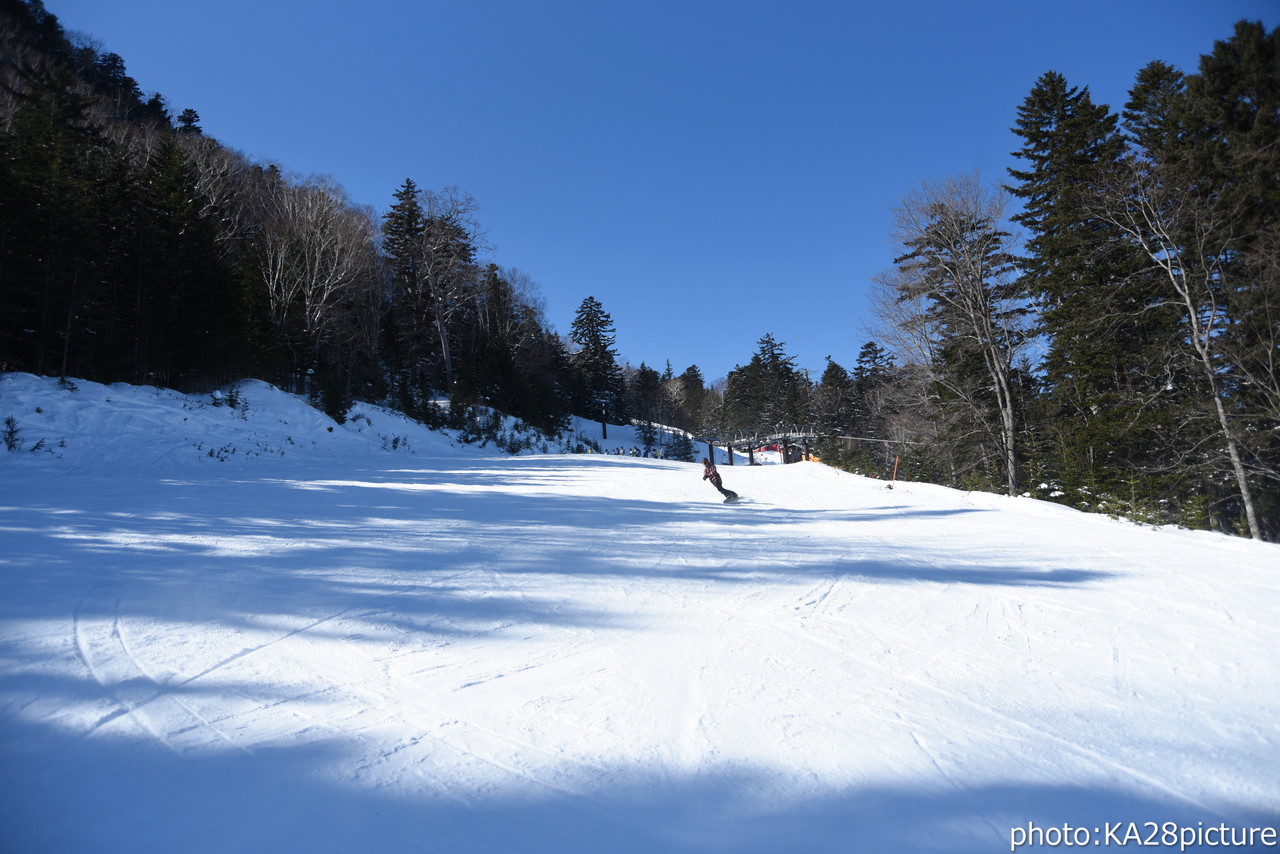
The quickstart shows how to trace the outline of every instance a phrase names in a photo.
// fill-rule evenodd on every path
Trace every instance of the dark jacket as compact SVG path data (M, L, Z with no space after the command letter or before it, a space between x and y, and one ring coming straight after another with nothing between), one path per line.
M713 485L719 488L722 484L722 479L713 463L708 463L704 465L704 471L703 480L710 479Z

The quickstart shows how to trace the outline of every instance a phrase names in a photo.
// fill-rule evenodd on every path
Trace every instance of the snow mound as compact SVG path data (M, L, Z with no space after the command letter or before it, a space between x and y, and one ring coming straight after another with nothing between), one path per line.
M174 468L198 464L241 462L260 458L305 457L330 459L358 457L379 451L411 456L450 456L475 453L452 438L393 411L367 403L355 403L343 425L311 406L305 399L258 380L246 380L208 394L181 394L173 390L120 383L105 385L79 379L66 381L17 373L0 375L0 418L13 419L15 452L0 458L10 464L53 456L72 468L101 470Z

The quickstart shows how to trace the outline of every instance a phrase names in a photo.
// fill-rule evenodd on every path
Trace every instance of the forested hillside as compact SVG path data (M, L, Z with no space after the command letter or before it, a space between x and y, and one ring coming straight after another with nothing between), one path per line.
M617 353L607 291L584 296L572 329L563 336L548 325L537 285L518 269L489 262L475 202L462 188L421 189L413 178L388 189L385 213L354 203L334 179L289 174L287 165L255 162L202 132L197 104L178 110L128 76L124 59L75 37L37 0L0 0L0 362L5 370L200 389L251 376L311 395L339 419L355 398L386 402L427 423L486 404L554 433L569 416L673 424L710 438L792 422L817 425L823 460L860 473L898 476L976 489L1033 494L1085 509L1273 539L1280 531L1280 34L1248 21L1211 43L1193 74L1156 61L1137 71L1128 102L1118 111L1093 101L1086 84L1047 70L1010 114L1018 164L1000 185L963 175L905 190L902 204L885 216L900 250L877 281L876 340L864 343L852 369L830 360L819 378L808 374L771 334L722 383L688 368L634 366Z

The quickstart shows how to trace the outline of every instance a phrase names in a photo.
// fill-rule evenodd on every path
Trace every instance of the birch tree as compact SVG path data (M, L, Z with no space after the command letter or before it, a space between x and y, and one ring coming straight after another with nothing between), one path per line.
M357 292L375 287L373 225L368 213L352 206L342 188L330 178L312 177L298 185L280 180L268 194L260 238L261 266L271 321L279 340L287 346L293 371L304 371L313 365L323 344L340 342L343 328L341 310L360 300Z

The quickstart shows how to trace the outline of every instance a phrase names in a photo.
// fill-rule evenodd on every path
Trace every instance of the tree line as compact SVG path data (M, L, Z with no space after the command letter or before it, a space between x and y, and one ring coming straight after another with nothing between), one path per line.
M1280 539L1280 32L1243 20L1188 75L1159 60L1141 68L1118 115L1053 70L1042 75L1017 110L1013 132L1021 143L1005 182L988 184L972 173L924 183L906 193L892 215L891 233L901 252L874 282L874 334L850 372L832 360L816 383L796 368L782 345L765 335L751 361L730 373L719 416L730 427L811 421L824 433L823 459L863 473L884 475L898 456L910 477L954 486L1040 496L1079 508L1272 540Z
M1040 496L1079 508L1272 540L1280 539L1280 32L1243 20L1188 75L1159 60L1139 70L1122 111L1115 113L1055 71L1043 73L1016 111L1017 163L1001 183L988 184L972 173L924 183L907 193L892 213L891 233L900 249L890 268L875 277L873 339L863 346L851 371L830 358L818 379L799 369L784 344L765 334L754 355L699 401L699 428L712 433L803 423L817 427L823 460L861 473L885 476L900 463L906 476L954 486Z
M820 377L811 376L767 333L750 359L713 384L698 369L630 365L616 353L613 319L594 295L583 299L567 336L550 328L536 283L519 270L488 263L475 200L455 187L429 191L406 179L383 215L353 202L332 178L297 176L247 158L204 134L192 108L174 115L160 95L144 96L120 57L69 35L39 0L0 0L0 359L3 369L196 389L254 375L311 396L338 419L355 398L384 401L427 423L442 423L481 403L555 434L572 414L609 423L637 422L646 444L662 442L655 425L672 425L702 436L799 422L818 426L823 460L857 472L887 476L896 457L905 477L970 488L1033 494L1079 507L1272 539L1280 532L1280 36L1244 21L1187 75L1158 60L1141 69L1119 115L1055 72L1043 74L1016 112L1017 165L999 185L968 174L923 184L905 195L891 222L900 253L875 281L875 324L850 369L829 358Z
M877 282L880 325L911 376L897 401L930 416L914 437L935 451L939 479L1017 491L1040 483L1075 506L1107 506L1151 519L1275 539L1280 533L1280 97L1280 32L1242 21L1202 59L1193 75L1156 60L1140 70L1119 115L1055 72L1042 74L1018 110L1013 131L1022 142L1005 184L990 186L969 175L928 183L908 194L895 212L894 231L903 253Z
M244 376L259 376L293 391L310 393L339 419L355 397L387 401L424 421L437 422L481 402L555 433L593 392L572 352L574 345L550 330L536 284L522 272L479 260L485 247L474 200L454 187L432 192L406 179L385 217L354 203L331 177L289 175L276 165L257 163L204 134L192 108L173 116L161 95L145 96L119 56L67 32L39 0L1 0L0 21L0 277L6 307L0 322L0 362L6 370L193 388L213 387Z
M567 337L550 328L537 284L522 271L480 261L486 247L475 200L457 188L422 189L410 178L397 188L384 216L353 202L333 178L290 175L274 164L257 163L204 134L193 108L174 115L161 95L145 96L119 56L67 32L39 0L0 0L0 283L6 302L0 321L0 369L96 380L157 384L187 390L213 388L246 376L262 377L292 391L307 393L339 420L355 398L381 401L439 427L480 404L516 417L549 435L563 431L571 414L623 424L635 415L652 437L655 422L695 427L697 404L682 405L685 385L701 395L701 374L691 366L677 383L670 373L623 362L615 351L613 319L595 297L585 297Z

